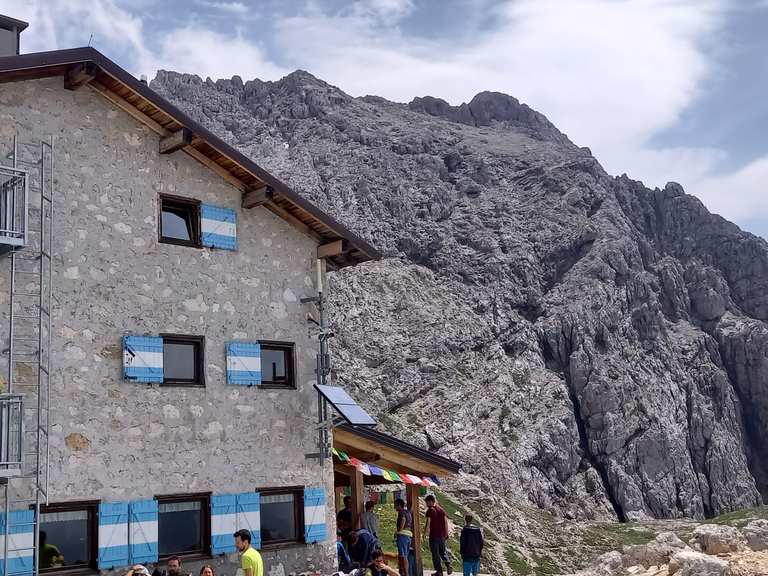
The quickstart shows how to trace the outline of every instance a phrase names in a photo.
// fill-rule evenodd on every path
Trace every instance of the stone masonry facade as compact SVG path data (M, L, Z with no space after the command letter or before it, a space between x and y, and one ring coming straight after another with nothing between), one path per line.
M313 390L316 342L299 299L313 293L316 242L264 208L242 210L239 190L181 151L160 156L156 134L91 90L67 91L59 78L3 84L0 90L0 142L6 148L14 134L31 143L54 136L56 143L52 357L49 497L51 502L84 500L123 501L176 493L234 493L279 486L325 486L328 534L333 532L331 464L322 467L304 454L315 451L316 394ZM122 336L127 335L156 335L166 333L205 336L205 388L163 387L122 380ZM201 249L158 242L159 194L175 194L237 210L238 251ZM225 342L239 339L295 342L297 390L274 390L226 385ZM264 552L266 573L275 576L314 567L329 570L335 554L331 540L319 545L297 545ZM7 313L9 286L6 266L0 279L0 302ZM6 321L0 334L7 349ZM232 565L222 573L235 573Z

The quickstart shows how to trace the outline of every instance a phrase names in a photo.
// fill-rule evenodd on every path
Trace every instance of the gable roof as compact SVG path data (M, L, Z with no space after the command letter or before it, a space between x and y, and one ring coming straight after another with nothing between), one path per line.
M0 58L0 83L59 76L64 77L66 86L73 89L85 84L146 125L162 137L172 136L182 142L179 148L211 169L253 199L243 207L263 206L324 244L335 244L321 253L331 269L336 269L379 258L378 251L345 226L304 198L294 190L197 122L94 48L79 48L26 54Z

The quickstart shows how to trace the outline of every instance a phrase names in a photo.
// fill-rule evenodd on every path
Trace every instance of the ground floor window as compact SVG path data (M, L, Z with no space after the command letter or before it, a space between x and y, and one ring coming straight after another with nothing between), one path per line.
M181 555L208 554L210 550L210 519L209 510L211 497L207 494L190 495L158 496L158 547L160 556Z
M279 489L260 489L260 510L261 536L263 544L277 544L303 541L303 490L299 488Z
M40 569L46 571L81 568L85 569L96 568L97 550L97 502L76 502L74 503L50 504L41 508L40 523Z

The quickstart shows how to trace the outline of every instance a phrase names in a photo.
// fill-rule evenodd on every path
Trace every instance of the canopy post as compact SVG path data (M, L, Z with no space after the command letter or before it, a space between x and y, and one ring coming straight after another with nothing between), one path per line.
M353 528L360 528L360 518L364 508L364 481L362 472L354 468L353 473L350 477L351 485L351 504L353 515Z
M422 535L422 531L420 511L419 485L411 484L406 484L407 498L407 504L413 518L413 537L416 565L416 574L408 576L423 576L422 545L421 547Z

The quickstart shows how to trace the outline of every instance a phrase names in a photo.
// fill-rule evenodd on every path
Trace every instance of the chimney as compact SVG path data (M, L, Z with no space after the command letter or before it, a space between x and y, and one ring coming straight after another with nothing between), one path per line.
M28 27L28 23L23 21L19 20L0 14L0 57L13 56L20 54L20 35L22 31Z

